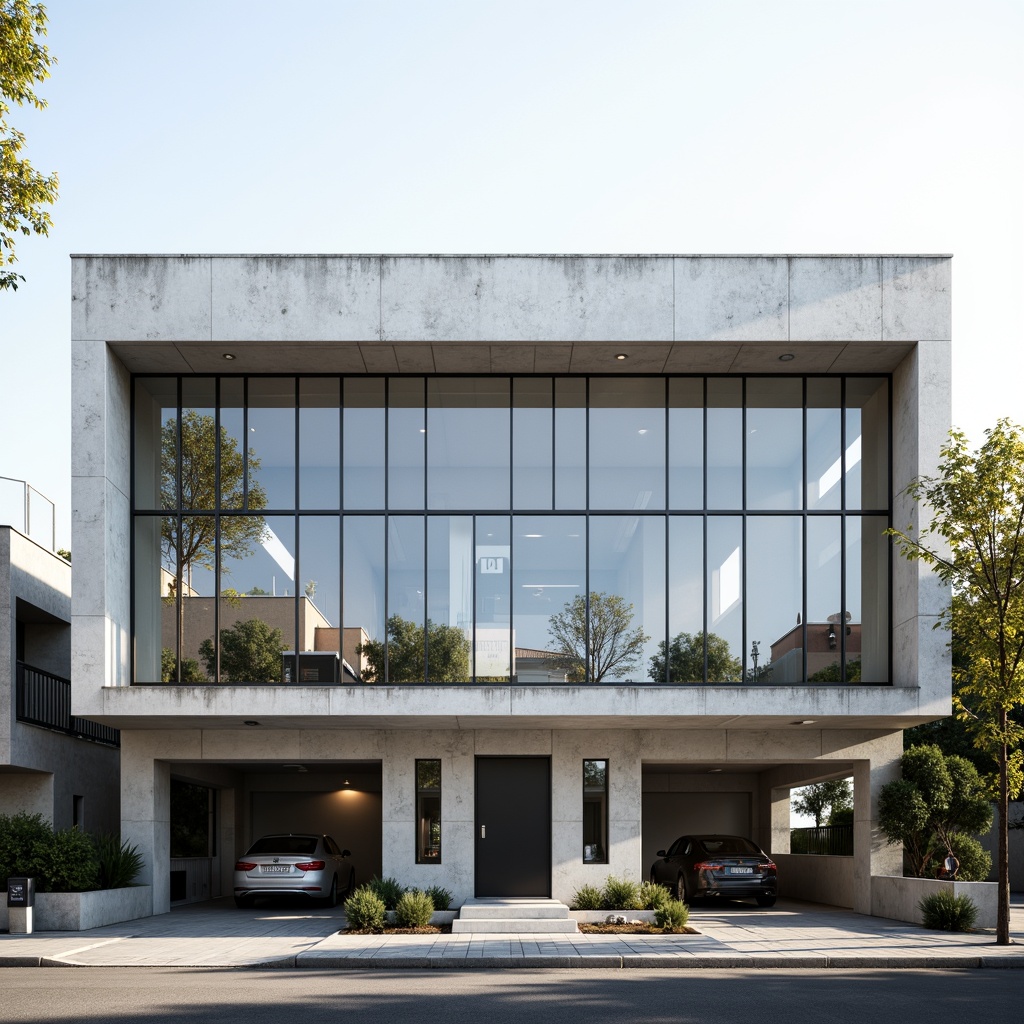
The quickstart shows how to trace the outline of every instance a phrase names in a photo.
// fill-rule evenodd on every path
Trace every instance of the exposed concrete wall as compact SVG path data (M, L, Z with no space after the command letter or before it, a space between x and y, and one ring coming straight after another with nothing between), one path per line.
M772 855L778 867L779 896L852 909L855 905L854 880L854 857L798 855L785 853Z
M975 928L994 928L996 924L997 908L997 886L990 882L962 882L934 879L893 876L879 876L872 879L872 899L870 913L875 916L918 924L923 924L923 916L918 905L921 899L928 895L944 890L952 891L955 896L966 895L979 908Z

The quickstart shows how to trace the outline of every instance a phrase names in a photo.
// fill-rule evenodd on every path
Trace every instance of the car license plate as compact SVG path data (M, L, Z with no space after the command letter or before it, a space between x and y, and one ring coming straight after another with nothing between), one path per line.
M730 867L727 871L731 874L753 874L753 867Z
M261 873L270 874L284 874L289 873L291 869L290 865L261 865Z

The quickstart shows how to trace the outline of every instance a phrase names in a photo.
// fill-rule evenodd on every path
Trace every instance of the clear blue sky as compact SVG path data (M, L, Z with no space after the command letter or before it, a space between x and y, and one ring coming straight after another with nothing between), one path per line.
M1020 396L1024 215L1024 5L1006 0L845 2L838 0L618 0L338 2L49 0L50 48L60 62L43 91L51 106L42 113L15 110L11 119L29 135L28 156L41 171L59 170L62 185L50 238L18 241L19 269L28 279L17 293L0 293L4 396L0 409L0 475L25 478L58 502L58 544L70 545L70 252L897 252L954 254L954 421L975 438L1001 414L1024 420Z

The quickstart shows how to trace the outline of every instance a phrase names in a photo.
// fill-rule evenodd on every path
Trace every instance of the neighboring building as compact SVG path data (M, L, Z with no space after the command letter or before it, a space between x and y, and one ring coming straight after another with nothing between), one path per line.
M900 873L901 853L881 840L876 821L878 788L898 772L902 728L950 713L950 670L944 633L933 629L945 593L925 567L894 558L884 529L921 520L903 490L916 475L933 471L950 422L950 257L446 256L78 256L73 260L75 582L72 694L76 714L122 729L122 834L144 852L156 913L169 905L171 780L209 788L211 893L230 894L232 861L258 833L325 829L352 851L359 879L376 872L469 895L570 895L610 873L645 878L657 852L685 830L750 833L780 862L781 891L871 911L872 875ZM789 854L789 789L838 776L855 780L855 856L814 862ZM231 627L245 642L223 639L206 682L191 682L197 652ZM315 651L344 658L340 684L324 685Z
M120 823L119 757L116 730L71 715L71 566L66 560L10 526L0 526L0 622L7 624L0 632L0 814L37 813L60 829L77 825L94 834L119 831Z

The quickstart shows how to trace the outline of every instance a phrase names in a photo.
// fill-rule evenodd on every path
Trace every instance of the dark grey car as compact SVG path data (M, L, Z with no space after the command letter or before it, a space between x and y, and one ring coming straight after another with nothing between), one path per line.
M341 849L330 836L310 834L281 834L260 837L236 863L234 875L234 897L237 907L250 907L258 896L297 896L321 901L331 907L336 905L340 894L348 895L355 889L355 869L347 860L351 851Z
M694 900L714 896L743 898L752 896L761 907L773 906L777 896L777 868L772 859L748 838L726 835L690 835L679 837L667 850L658 850L658 859L651 867L650 881L666 886L679 899L691 905Z

